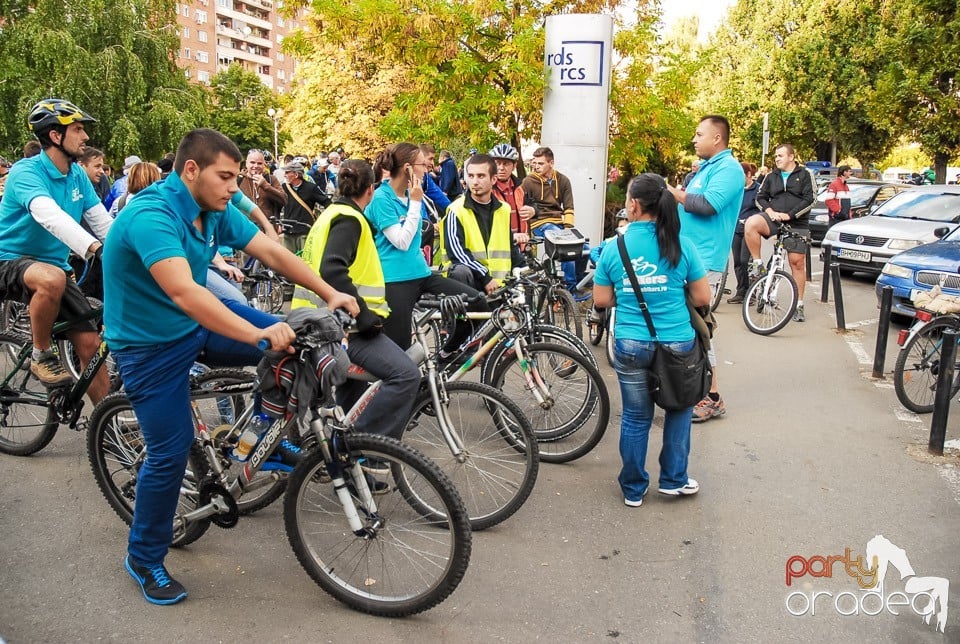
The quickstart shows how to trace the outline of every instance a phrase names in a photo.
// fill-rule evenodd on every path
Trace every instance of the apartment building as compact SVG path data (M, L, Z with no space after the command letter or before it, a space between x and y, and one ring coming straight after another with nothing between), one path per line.
M256 73L264 84L280 93L288 92L295 72L295 63L292 58L283 54L280 45L289 32L299 27L297 21L284 18L278 13L283 6L283 0L181 0L177 5L177 21L180 37L179 65L189 79L195 82L208 83L213 75L232 64L239 63L245 68Z

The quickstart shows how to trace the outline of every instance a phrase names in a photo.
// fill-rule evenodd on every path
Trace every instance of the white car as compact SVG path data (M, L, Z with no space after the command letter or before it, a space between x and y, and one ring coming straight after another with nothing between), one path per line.
M898 253L938 239L960 221L960 185L933 185L918 187L898 194L876 208L867 216L838 223L826 233L823 244L831 253L833 262L839 264L841 270L880 273L888 260Z

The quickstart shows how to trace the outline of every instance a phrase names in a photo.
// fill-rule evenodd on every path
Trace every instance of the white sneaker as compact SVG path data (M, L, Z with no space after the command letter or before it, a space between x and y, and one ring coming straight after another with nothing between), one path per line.
M624 504L629 507L641 507L643 503L643 499L635 501L624 498Z
M680 496L693 495L699 492L700 487L698 483L695 479L689 478L687 484L680 488L671 489L659 488L659 493L672 496Z

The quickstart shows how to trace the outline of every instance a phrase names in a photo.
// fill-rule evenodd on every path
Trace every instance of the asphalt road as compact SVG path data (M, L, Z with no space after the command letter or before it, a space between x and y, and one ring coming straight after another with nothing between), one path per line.
M698 496L676 499L650 494L642 508L625 508L617 485L619 402L615 374L604 366L615 412L604 440L591 454L569 465L543 465L532 497L516 515L498 527L474 535L473 559L463 583L445 603L422 615L398 621L369 617L345 608L323 592L300 568L284 535L280 502L241 522L234 530L211 529L202 540L168 557L168 568L188 587L190 598L175 607L148 606L122 567L127 530L99 494L89 468L82 436L64 429L44 451L31 458L0 457L0 635L9 642L259 641L506 642L960 642L960 459L956 453L937 460L924 455L930 416L917 419L900 408L890 384L869 379L876 327L876 308L870 279L844 279L847 322L856 329L842 334L833 329L832 306L818 303L819 285L806 296L807 323L792 323L771 338L752 335L744 328L737 306L722 304L717 339L726 416L694 427L690 472L702 485ZM822 571L814 556L864 555L868 541L880 534L903 550L913 568L909 578L942 577L951 582L945 635L903 606L875 615L839 615L833 598L846 591L860 597L856 580L835 562L831 577L797 576L786 586L786 563L793 556L796 569ZM904 590L906 582L892 565L885 577L884 595ZM659 418L651 435L648 468L656 477ZM954 408L947 439L960 439L960 410ZM841 597L840 610L851 613L854 599ZM875 613L877 600L867 599L862 606ZM819 591L811 612L804 604Z

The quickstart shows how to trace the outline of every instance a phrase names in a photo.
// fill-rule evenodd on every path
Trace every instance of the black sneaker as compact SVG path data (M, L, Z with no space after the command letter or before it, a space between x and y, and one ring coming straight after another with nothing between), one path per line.
M183 585L171 578L163 565L143 566L135 562L128 555L125 560L125 567L128 572L140 586L145 599L151 603L159 605L167 605L176 603L186 598L187 593Z
M738 293L733 296L727 299L727 303L732 304L741 304L744 300L744 295Z
M793 316L793 320L797 322L805 322L805 318L804 307L803 305L798 305L795 310Z

